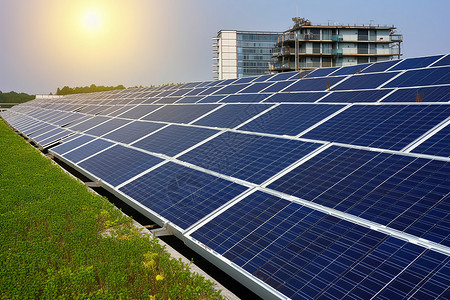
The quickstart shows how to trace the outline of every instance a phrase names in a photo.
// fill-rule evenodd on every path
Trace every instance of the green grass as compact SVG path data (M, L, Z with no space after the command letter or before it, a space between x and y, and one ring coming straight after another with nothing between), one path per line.
M220 292L213 290L211 282L196 274L190 273L186 264L172 258L156 240L143 235L139 230L132 226L132 220L125 216L104 198L92 193L83 185L65 173L37 150L29 145L0 119L0 299L31 299L40 298L53 299L57 298L66 299L78 298L103 299L221 299ZM108 235L101 234L107 231L112 234Z

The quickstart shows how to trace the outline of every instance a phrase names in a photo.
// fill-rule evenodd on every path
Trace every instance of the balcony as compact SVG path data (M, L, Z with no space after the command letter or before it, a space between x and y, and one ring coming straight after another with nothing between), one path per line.
M272 55L273 56L279 56L290 55L290 48L286 47L281 47L283 48L278 48L273 50Z
M343 54L343 49L332 49L332 55L338 56L342 56Z
M343 41L343 36L341 35L333 35L332 37L332 41Z
M272 71L281 71L290 70L290 66L289 62L285 62L287 63L269 63L269 70Z

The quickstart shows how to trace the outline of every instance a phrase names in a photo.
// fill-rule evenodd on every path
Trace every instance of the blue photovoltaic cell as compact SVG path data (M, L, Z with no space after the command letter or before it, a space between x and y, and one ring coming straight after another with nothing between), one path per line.
M301 142L301 141L260 136L229 132L226 132L203 144L181 156L179 159L207 169L248 181L259 184L263 182L306 155L318 148L321 144Z
M197 95L202 95L204 96L212 94L218 90L219 89L223 87L220 86L216 86L208 88L207 89Z
M267 75L262 75L258 77L254 80L252 81L255 82L263 82L275 76L274 74L269 74Z
M365 68L366 68L371 64L360 64L356 65L343 67L333 73L332 76L347 75L357 74L362 72Z
M218 95L221 94L232 94L236 93L250 85L247 83L245 84L234 84L224 87L215 93Z
M338 82L345 78L346 77L327 77L323 78L314 78L308 79L308 78L300 80L295 83L283 91L286 92L291 91L289 92L296 91L324 91L326 90Z
M411 151L412 152L439 156L450 157L450 125L447 125L446 127L437 132Z
M129 110L134 107L136 106L133 105L131 106L123 106L119 108L116 110L115 110L108 114L108 116L114 117L119 115Z
M55 122L54 123L55 125L60 126L64 126L71 123L72 122L81 118L85 115L77 113L76 113L73 113L62 119Z
M50 128L55 128L55 127L48 124L48 123L41 122L37 121L39 122L34 122L30 124L28 124L22 128L20 129L23 134L27 136L35 132L39 132L40 130L44 129L44 132L48 130Z
M366 89L374 89L383 84L388 80L397 75L399 72L387 72L389 73L363 74L355 75L344 81L332 89L335 90L345 90Z
M165 90L161 92L156 96L158 97L165 97L171 94L173 91L169 89L170 90Z
M96 136L100 136L105 134L122 126L130 122L129 120L117 119L112 119L85 132L88 134Z
M163 160L154 156L132 149L120 145L116 145L80 163L79 166L97 177L113 186L116 186L128 180L155 165L163 161Z
M434 64L433 63L433 67L438 66L446 66L450 65L450 55L446 55L445 57L438 61Z
M281 92L283 93L277 93L263 101L264 103L273 102L314 102L316 101L328 93L329 92L311 92L309 93L307 92L287 93Z
M32 138L55 129L57 127L52 125L48 125L38 130L33 129L31 132L32 133L27 134L28 137L32 137Z
M258 132L262 132L274 134L287 135L295 136L320 121L342 108L345 106L343 105L335 105L293 104L282 104L278 106L239 128L239 130Z
M260 94L232 94L222 100L221 99L221 103L253 103L260 102L267 98L271 94L262 93Z
M211 175L169 162L144 175L121 188L119 190L134 199L158 214L184 229L190 226L243 192L248 188Z
M111 119L112 118L97 116L78 124L66 127L74 131L79 131L81 132L89 130L89 129Z
M243 199L192 233L192 237L290 298L295 299L317 299L325 295L327 299L369 299L383 291L388 299L397 299L386 292L385 286L390 286L390 292L397 293L401 299L423 290L431 298L442 295L448 287L449 277L437 280L435 289L425 288L423 279L433 272L442 270L448 263L450 257L352 223L258 191ZM412 276L418 281L409 281L410 286L407 290L397 284L390 284L394 277L399 284Z
M235 79L226 79L228 80L218 81L220 82L216 85L219 86L223 86L231 84L235 82L237 80Z
M194 123L196 125L215 127L226 128L233 128L237 126L258 114L272 106L271 105L257 104L229 104L211 113Z
M387 70L400 61L398 60L390 60L392 61L387 61L375 63L363 70L361 73L367 73L382 72Z
M148 115L143 118L144 120L157 121L169 122L178 123L188 123L198 118L204 114L215 108L220 105L208 104L202 105L188 104L185 105L169 105L165 106L158 110Z
M163 106L161 105L139 105L119 115L120 119L121 118L138 119L161 107Z
M183 97L182 99L177 102L177 104L182 103L193 103L197 102L203 98L205 97L201 96L186 96L188 97Z
M422 86L429 85L450 84L450 67L439 67L437 68L423 69L413 70L409 70L385 85L384 87L401 87Z
M438 55L440 56L430 56L426 57L410 58L406 59L390 69L389 71L396 70L401 70L419 68L424 68L428 66L434 62L438 59L442 57L442 55Z
M192 90L193 89L189 89L183 88L184 89L180 89L176 91L171 94L171 97L176 96L182 96L188 92Z
M51 151L61 155L71 150L88 142L93 140L95 138L94 137L82 135L77 134L79 137L66 142L63 142L62 144L55 147L51 148Z
M216 103L223 99L224 98L228 96L226 95L210 95L212 96L207 96L205 97L197 103Z
M300 78L297 71L296 73L295 71L293 72L285 72L277 74L269 79L268 81L283 81L291 79L298 79Z
M71 134L73 132L66 130L60 130L59 133L56 134L45 139L43 139L38 143L42 146L46 146L56 142L61 139Z
M59 134L62 132L68 132L70 131L61 128L57 128L57 127L52 130L48 131L47 132L37 136L34 138L32 139L40 145L42 145L41 142L46 139L54 135Z
M254 80L257 77L251 76L253 77L244 77L239 79L234 82L233 83L233 84L237 84L248 83Z
M98 139L93 141L63 155L64 157L65 158L73 163L77 163L82 160L88 157L113 145L113 143L100 139Z
M450 245L448 233L450 229L450 222L435 217L443 214L448 215L448 208L450 204L450 187L447 183L450 173L450 166L449 162L355 149L333 146L310 159L271 184L269 188L332 208L421 237L426 237L433 241L448 246Z
M149 122L135 121L104 136L104 138L109 139L127 144L136 141L136 140L145 136L154 131L166 126L166 124L160 123Z
M185 93L185 96L193 96L197 95L206 90L206 88L197 88L193 89L190 93L189 91L186 95Z
M318 77L322 77L326 76L330 74L336 70L340 68L338 67L334 67L332 68L320 68L316 69L309 74L308 76L309 78Z
M292 81L285 81L277 82L270 86L263 91L266 93L275 93L280 91L284 89L295 82L297 82L294 80L290 80Z
M210 129L175 125L171 125L131 145L152 152L165 154L171 156L173 156L191 147L205 139L217 133L218 131Z
M273 84L272 82L258 82L260 83L255 83L240 91L240 93L257 93L263 90Z
M381 101L383 102L446 102L450 101L450 86L435 86L431 87L399 89Z
M372 102L376 102L393 90L389 89L381 89L379 90L373 90L351 91L337 91L330 93L327 97L323 98L320 102L342 103L351 103Z
M155 102L153 103L160 104L169 104L174 103L180 99L182 98L180 97L175 97L169 96L171 97L166 97L162 98Z
M330 141L350 144L396 150L400 150L448 117L450 110L450 105L355 105L343 111L329 120L303 135L301 137L315 140Z

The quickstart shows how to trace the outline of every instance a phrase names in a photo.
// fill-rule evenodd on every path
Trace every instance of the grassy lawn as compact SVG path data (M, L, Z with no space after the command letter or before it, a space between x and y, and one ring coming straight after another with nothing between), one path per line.
M130 218L124 216L103 197L90 193L85 186L69 176L16 134L0 119L0 299L61 298L87 298L111 299L115 298L158 299L221 299L220 293L211 289L212 283L200 276L189 272L188 267L180 261L171 258L155 240L143 235L133 226Z

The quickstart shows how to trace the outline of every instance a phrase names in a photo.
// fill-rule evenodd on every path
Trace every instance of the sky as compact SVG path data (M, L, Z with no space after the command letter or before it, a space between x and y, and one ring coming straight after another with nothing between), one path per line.
M144 86L212 80L212 38L222 29L239 30L284 31L292 26L292 18L297 16L307 18L314 24L364 24L395 25L403 36L402 52L404 58L449 53L450 47L449 20L450 0L379 0L375 1L357 0L252 0L50 0L0 0L0 92L14 91L35 94L55 93L58 87L95 85L115 86L121 84L127 87L139 85Z

